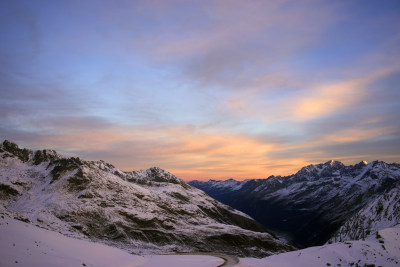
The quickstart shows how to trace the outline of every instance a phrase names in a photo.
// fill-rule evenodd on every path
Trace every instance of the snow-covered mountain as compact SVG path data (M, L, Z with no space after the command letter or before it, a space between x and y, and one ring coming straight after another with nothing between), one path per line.
M379 230L400 225L400 183L395 187L391 189L391 190L374 200L345 222L330 240L329 242L341 242L351 240L367 239L370 236L375 236Z
M251 259L240 259L241 264L236 267L262 266L285 267L299 266L304 267L338 266L369 267L398 267L400 263L400 228L397 227L381 229L375 236L372 236L365 240L349 241L323 245L285 253L274 255L261 259L249 258Z
M21 149L15 144L5 140L0 146L0 213L51 230L57 231L70 236L95 240L128 250L135 253L156 253L178 251L214 251L232 253L238 255L262 256L293 249L281 242L265 231L263 227L247 215L218 202L199 190L190 186L175 176L159 168L152 168L140 171L124 172L103 161L87 161L76 158L66 158L51 150L32 151L27 149Z
M211 180L207 182L193 181L188 184L203 190L208 194L218 200L248 214L268 228L274 230L276 234L287 239L297 246L304 247L323 244L349 219L369 203L396 186L400 181L400 165L395 163L389 164L379 161L368 163L364 161L352 166L347 166L337 161L329 161L323 164L310 165L303 168L295 174L286 177L272 176L266 179L253 179L240 182L235 180L219 181Z

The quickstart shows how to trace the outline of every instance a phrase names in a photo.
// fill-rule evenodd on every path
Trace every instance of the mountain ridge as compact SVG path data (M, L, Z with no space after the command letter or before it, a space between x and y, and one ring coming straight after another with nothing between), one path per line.
M355 214L367 204L382 194L394 187L400 180L400 165L396 163L388 164L382 161L374 161L370 163L363 161L354 165L347 166L338 161L331 160L324 163L305 166L296 173L288 176L271 176L265 179L250 179L242 181L231 180L227 181L219 181L211 180L207 182L191 181L189 184L203 190L208 194L218 200L250 215L266 227L275 231L278 235L283 233L286 239L291 241L295 246L304 247L324 244L343 224L348 219Z
M75 237L86 238L123 248L134 253L162 253L196 251L216 251L246 256L264 256L279 252L291 250L294 248L277 240L249 216L211 198L203 192L191 186L172 174L157 167L138 171L124 172L103 161L87 161L74 157L64 157L53 150L36 150L22 149L12 142L4 141L0 146L0 212L41 227Z
M379 230L398 226L400 223L400 182L397 186L389 190L369 203L344 223L339 229L330 239L327 243L338 242L342 242L352 240L364 240L378 235Z

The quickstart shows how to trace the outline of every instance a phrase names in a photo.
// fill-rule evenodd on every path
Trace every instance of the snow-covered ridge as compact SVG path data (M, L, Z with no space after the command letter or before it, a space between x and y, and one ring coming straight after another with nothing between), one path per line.
M241 189L246 183L246 182L250 180L238 181L237 180L230 178L232 179L224 180L225 181L219 180L212 180L212 179L207 182L210 187L221 190L226 190L235 191ZM195 187L198 187L195 185L199 185L204 182L202 182L194 180L195 181L191 181L190 184Z
M325 163L311 165L301 168L296 174L284 177L278 176L272 176L266 179L251 179L244 182L231 180L225 181L216 181L212 180L207 182L193 181L189 184L204 191L211 196L222 202L242 211L248 214L270 229L284 235L286 239L292 240L295 245L302 247L324 244L343 224L365 206L396 186L400 181L400 165L396 163L389 164L381 161L375 161L368 163L364 161L354 165L347 166L340 162L331 160Z
M175 176L157 167L135 172L124 172L103 161L87 161L77 158L66 158L50 150L33 151L19 148L11 142L5 141L0 145L0 212L63 234L80 238L89 238L127 249L135 253L146 253L180 251L216 251L247 255L256 255L260 256L293 249L274 238L260 225L247 215L218 202L199 190L190 186Z
M365 239L376 235L378 231L387 228L394 227L400 225L400 182L398 185L374 200L364 207L360 211L345 222L330 240L329 242L339 242L353 240Z
M349 241L320 246L312 247L301 250L275 255L262 259L241 259L241 263L237 266L272 266L277 267L300 266L314 267L329 266L374 266L395 267L400 265L400 227L386 228L381 230L375 235L365 240Z

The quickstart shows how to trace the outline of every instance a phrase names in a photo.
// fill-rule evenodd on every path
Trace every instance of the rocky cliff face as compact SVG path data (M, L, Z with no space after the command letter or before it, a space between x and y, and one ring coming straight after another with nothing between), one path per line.
M369 163L364 162L351 166L347 166L337 161L330 161L323 164L310 165L303 168L297 173L288 177L272 176L267 179L257 179L240 182L235 180L219 181L211 180L207 182L193 181L188 184L203 190L208 194L218 200L250 215L266 227L271 229L297 246L304 247L323 244L349 219L369 203L396 186L400 179L400 164L388 164L384 162L376 161Z
M252 218L217 201L208 196L202 191L190 186L175 176L159 168L130 172L124 172L103 161L87 161L77 158L66 158L51 150L32 151L27 149L21 149L15 144L5 141L0 145L0 212L30 223L71 236L96 240L127 249L135 253L162 253L174 251L214 251L238 254L244 256L263 256L293 249L277 240Z

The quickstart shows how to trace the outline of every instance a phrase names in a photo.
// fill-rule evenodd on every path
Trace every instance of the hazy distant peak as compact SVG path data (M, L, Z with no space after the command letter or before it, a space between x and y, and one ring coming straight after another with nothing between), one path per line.
M345 165L342 163L342 162L334 160L330 160L325 163L324 164L324 165L334 167L340 167Z
M364 167L368 165L368 162L364 160L355 165L355 167Z

